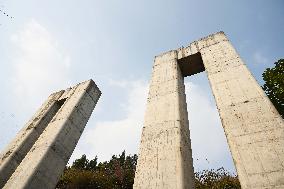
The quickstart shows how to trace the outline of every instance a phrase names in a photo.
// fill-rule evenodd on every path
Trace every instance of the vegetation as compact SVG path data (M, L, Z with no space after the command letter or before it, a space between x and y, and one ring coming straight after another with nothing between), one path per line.
M265 83L262 88L264 88L263 89L269 98L283 118L284 118L284 59L281 59L276 62L275 61L275 66L272 68L267 68L262 75L265 82Z
M57 185L57 189L131 189L133 185L134 181L135 170L137 161L137 155L130 155L126 156L124 151L118 156L113 155L110 161L106 161L101 163L97 163L97 157L91 160L87 159L86 155L82 155L82 157L75 160L71 166L67 166ZM206 170L201 172L195 173L195 180L197 189L239 189L240 185L237 177L231 174L222 168L215 170Z
M199 172L195 173L195 181L196 189L241 189L241 187L237 176L232 175L227 171L223 168L220 168L216 170L212 169L210 170L206 170Z
M97 164L97 156L92 160L88 160L85 155L78 159L73 162L72 166L66 168L57 185L57 188L64 189L126 189L132 188L134 180L135 169L137 160L137 155L130 155L126 156L124 151L118 156L113 155L110 161L107 161Z

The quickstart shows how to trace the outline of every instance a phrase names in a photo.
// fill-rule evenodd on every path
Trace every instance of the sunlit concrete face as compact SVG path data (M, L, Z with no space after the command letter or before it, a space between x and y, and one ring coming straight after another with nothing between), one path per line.
M134 188L192 188L194 185L192 160L188 124L186 100L185 94L184 81L181 71L178 64L176 51L172 51L155 58L152 77L150 87L143 131L141 141L139 157L135 179Z
M1 155L0 164L0 168L1 188L54 188L70 157L101 94L100 90L92 80L88 80L73 87L51 94L50 96L34 116L18 134Z
M193 165L190 141L190 133L188 127L188 119L183 77L196 74L205 70L207 74L216 103L224 130L238 174L242 188L284 188L284 125L283 120L249 71L240 57L223 32L219 32L194 42L187 47L167 52L156 57L154 62L142 134L137 167L134 184L134 188L194 188Z

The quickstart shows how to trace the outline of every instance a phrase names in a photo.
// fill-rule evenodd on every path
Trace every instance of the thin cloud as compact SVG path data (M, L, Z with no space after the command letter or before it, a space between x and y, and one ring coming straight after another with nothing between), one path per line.
M32 19L24 25L21 29L10 36L11 50L13 52L13 56L9 61L9 69L11 73L7 79L9 83L7 90L9 92L9 96L5 97L9 104L4 113L10 112L11 116L3 116L1 112L1 120L0 129L6 133L5 135L1 136L1 148L4 148L7 143L13 139L17 131L23 127L23 126L51 93L69 87L69 72L71 65L71 58L60 47L60 45L54 36L42 25L34 19Z
M257 64L268 64L269 62L268 58L267 57L262 54L264 53L259 52L255 52L253 55L253 61Z
M11 36L11 40L14 45L15 54L16 56L12 59L13 71L11 78L13 85L13 91L19 102L17 103L25 103L25 106L34 106L35 104L39 105L43 99L47 98L50 93L60 89L60 87L65 88L69 86L69 72L71 64L71 59L68 54L64 53L55 37L43 26L34 19L32 19L19 31Z

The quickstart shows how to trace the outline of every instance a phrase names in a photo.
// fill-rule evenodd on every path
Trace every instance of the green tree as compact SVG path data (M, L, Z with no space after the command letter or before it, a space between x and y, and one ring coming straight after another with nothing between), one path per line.
M96 189L131 189L133 185L136 166L137 160L137 156L135 153L132 157L131 155L126 156L125 150L119 156L113 155L111 159L108 161L97 163L97 156L92 160L87 159L86 155L82 155L82 158L76 159L70 167L67 166L56 187L62 189Z
M72 165L72 168L84 170L82 169L86 169L89 163L89 160L87 159L85 154L83 154L81 158L75 160Z
M89 170L95 171L97 166L97 156L94 156L96 157L92 160L90 160L86 166L86 169Z
M237 176L233 175L232 175L222 167L216 170L213 169L209 170L204 170L200 172L195 173L195 184L196 189L241 189L241 187Z
M275 61L275 66L272 68L267 68L262 75L263 79L265 82L262 88L264 88L263 89L271 101L274 105L277 110L284 119L284 59L281 59L276 62Z

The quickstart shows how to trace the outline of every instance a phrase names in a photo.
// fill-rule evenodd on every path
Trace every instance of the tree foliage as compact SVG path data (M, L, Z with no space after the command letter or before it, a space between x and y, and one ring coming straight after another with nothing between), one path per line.
M262 75L263 79L265 82L265 83L262 88L264 88L263 89L282 117L284 118L284 59L281 59L276 62L275 61L275 66L272 68L267 68Z
M227 171L223 168L220 168L216 170L213 169L209 170L204 170L200 172L195 173L195 181L196 189L241 189L241 187L237 176L232 175Z
M64 189L111 189L127 189L132 187L134 181L134 177L137 159L137 155L134 154L133 156L130 155L126 156L124 151L118 156L113 155L110 161L100 162L102 163L97 163L97 155L94 159L90 160L87 159L86 155L82 155L82 157L75 160L71 166L67 166L57 185L57 188Z
M135 172L137 161L137 155L128 155L127 157L124 150L119 156L113 155L111 159L108 161L97 163L97 155L94 159L90 160L87 159L86 155L82 155L82 157L75 160L71 166L67 166L56 187L56 188L61 189L132 189L133 187ZM240 185L236 176L232 175L224 169L221 168L216 170L204 170L204 171L195 173L195 181L197 189L239 189Z

